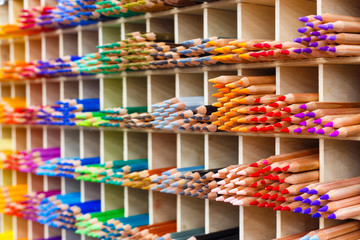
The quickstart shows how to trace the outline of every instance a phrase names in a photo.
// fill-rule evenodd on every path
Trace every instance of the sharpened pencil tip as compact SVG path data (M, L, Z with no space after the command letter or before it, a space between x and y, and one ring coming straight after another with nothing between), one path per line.
M304 210L303 209L302 214L310 214L311 212L311 208L308 208Z
M317 128L313 127L306 130L308 131L306 132L311 133L315 133L316 129Z
M328 46L324 46L322 47L318 47L319 50L324 51L328 51L329 47Z
M301 128L297 128L293 130L293 132L298 133L302 133L302 129Z
M322 207L317 211L322 212L326 212L328 209L328 205L327 207L326 205Z
M310 194L318 194L318 191L314 189L309 190L307 193Z
M325 194L321 196L320 199L323 200L328 200L329 199L329 195L327 194Z
M321 24L317 25L317 27L322 29L327 30L329 29L329 26L326 24Z
M298 240L309 240L309 238L306 234L305 236L302 237Z
M311 217L314 218L320 218L321 216L321 214L319 213L314 213L316 214L312 214Z
M299 17L298 20L304 22L308 22L309 18L307 17Z
M311 118L315 117L315 113L313 112L308 112L310 113L306 113L306 117L307 116Z
M324 135L325 133L323 129L319 129L315 132L318 134Z
M300 123L301 126L306 126L307 124L307 122L305 121L303 121L301 122Z
M281 211L291 211L291 208L287 206L283 207L282 206Z
M300 196L298 196L293 199L296 201L303 201L303 198Z
M313 200L315 201L312 201L310 205L313 206L320 206L321 204L322 203L318 200Z
M293 212L298 213L299 213L303 210L302 209L301 207L298 207L294 209Z
M336 137L340 134L338 130L335 131L329 134L330 137Z

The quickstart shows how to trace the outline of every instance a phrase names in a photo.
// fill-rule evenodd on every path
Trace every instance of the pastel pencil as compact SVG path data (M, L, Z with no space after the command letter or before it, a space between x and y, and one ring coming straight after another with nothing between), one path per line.
M319 28L322 29L330 31L341 32L353 33L357 33L360 32L360 26L359 22L340 21L334 21L336 22L327 23L318 25Z
M220 76L209 80L209 82L213 83L228 84L233 82L238 81L244 77L240 76L234 76L228 75L226 76Z
M337 21L345 21L360 22L360 18L358 17L354 17L346 15L342 15L327 13L319 15L317 15L313 16L313 18L309 17L310 20L315 19L321 21L325 23Z
M293 184L297 184L306 182L313 181L317 180L319 177L319 172L318 170L314 170L312 171L304 172L293 174L292 175L288 177L283 180L282 181L286 183Z
M333 240L348 240L359 239L360 237L360 232L359 230L357 231L351 232L334 238L330 238Z
M252 85L245 88L239 89L236 91L235 92L243 94L259 94L274 93L275 91L275 84L260 84L258 85ZM236 90L235 88L234 90Z
M312 182L308 182L297 184L292 185L281 191L281 193L285 194L289 194L294 195L298 194L300 190L301 189L311 184L319 182L317 181L310 181Z
M338 108L353 108L360 107L360 103L358 102L307 102L309 103L302 104L298 107L304 110L313 111L317 109L322 109L333 108L331 109Z
M281 166L281 170L291 172L300 172L318 169L319 167L319 155L317 154L313 155L311 155L294 159L286 166Z
M331 201L327 204L319 209L320 212L334 212L340 209L360 204L360 196L353 196L355 197L351 197L335 201Z
M256 99L255 101L256 103L269 104L277 101L277 98L281 96L282 95L266 95L262 96Z
M272 156L262 161L263 164L267 165L271 164L275 162L282 161L295 158L313 154L318 152L318 150L317 148L313 148L313 149L300 150L300 151L293 152L277 155Z
M360 114L355 114L351 116L337 118L332 121L328 122L329 123L324 124L324 127L330 127L339 128L347 126L355 125L360 124Z
M348 207L342 208L336 211L328 216L328 219L336 219L343 220L358 216L360 215L360 204L359 204Z
M300 103L313 101L317 101L318 99L318 94L316 93L294 93L292 94L287 94L278 98L277 100L280 101L284 101L288 103Z
M352 221L350 222L338 225L328 228L323 229L319 231L314 235L309 238L309 240L328 239L329 239L343 235L350 232L356 231L360 229L360 222L356 221Z
M355 196L360 194L360 184L355 184L353 185L347 186L333 189L329 191L321 196L321 199L326 200L330 200L332 201L350 197Z
M336 119L339 118L351 116L354 114L345 114L343 115L330 115L326 116L313 120L314 125L315 124L319 124L323 125Z
M360 133L360 125L353 125L355 126L342 127L334 131L329 134L330 137L345 137L358 134Z
M275 238L272 240L293 240L298 239L303 236L307 234L307 232L303 232L301 233L300 233L289 236L279 238Z
M350 186L356 184L360 184L360 177L353 177L355 178L344 179L328 182L326 182L319 184L316 185L309 190L308 193L313 194L323 195L330 191L331 190L338 188L341 188Z
M275 83L275 76L245 76L247 77L242 77L241 79L237 81L239 84L239 86L231 86L233 87L238 87L242 86L243 87L247 87L251 85L268 84ZM231 83L229 84L231 85Z
M340 44L347 44L356 45L360 44L360 38L359 34L344 33L340 33L338 34L333 34L331 35L329 34L326 39L327 41L332 43L333 42Z
M351 114L355 114L360 113L360 108L341 108L337 109L318 109L311 112L306 113L305 115L311 118L319 118L323 117L327 115L336 115ZM295 115L301 117L300 114L299 115ZM301 115L304 116L304 114Z

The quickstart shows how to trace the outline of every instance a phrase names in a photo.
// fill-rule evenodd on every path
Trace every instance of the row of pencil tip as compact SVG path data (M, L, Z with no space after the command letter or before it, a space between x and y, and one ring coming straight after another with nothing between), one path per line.
M232 132L280 133L299 134L316 134L334 137L345 137L359 134L359 108L360 104L357 102L319 102L319 93L291 93L283 95L276 95L276 89L275 76L220 76L209 80L219 91L211 96L218 98L216 102L212 106L218 107L217 111L211 114L219 117L211 124L219 126L217 129Z
M100 157L86 158L60 158L55 156L60 154L58 147L48 149L35 149L17 154L23 157L21 161L14 161L4 160L3 166L22 171L32 166L31 170L37 174L43 175L74 178L78 180L92 181L152 190L173 194L177 194L228 202L234 205L268 207L277 210L299 212L310 215L315 218L322 217L341 219L341 220L359 216L360 204L360 198L359 194L360 178L358 177L329 182L319 182L319 156L317 148L271 156L251 164L233 165L224 168L206 169L202 166L197 166L181 168L171 167L148 170L148 159L116 160L101 163Z
M207 1L194 1L178 0L174 1L170 0L163 0L142 1L138 0L134 1L125 1L115 0L109 1L97 0L89 1L85 0L73 1L69 1L57 0L57 5L53 7L45 7L37 6L30 8L21 10L21 14L17 16L16 20L14 24L10 23L0 25L0 37L6 38L13 37L20 37L26 35L31 35L54 30L61 28L65 28L93 24L95 24L100 21L104 21L122 17L130 17L143 14L147 12L151 12L164 11L176 7L184 7Z

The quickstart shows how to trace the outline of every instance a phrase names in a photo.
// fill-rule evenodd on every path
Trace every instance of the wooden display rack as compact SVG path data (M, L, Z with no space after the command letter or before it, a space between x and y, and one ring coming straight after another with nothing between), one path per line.
M184 134L179 132L145 131L120 131L113 129L94 129L39 126L3 126L0 131L2 138L12 138L14 150L61 146L62 157L88 157L101 156L102 161L120 159L149 158L149 168L174 166L183 167L203 164L208 168L222 167L238 163L251 163L267 156L313 147L320 147L320 180L325 181L358 176L360 168L360 146L358 137L342 140L291 137L284 135L208 134ZM222 75L255 75L276 74L277 94L304 92L318 92L322 101L360 101L359 67L360 57L284 61L192 68L131 72L109 75L48 79L0 83L1 97L26 97L28 106L53 104L57 99L74 98L100 98L102 108L120 106L136 106L147 105L151 111L151 104L176 96L193 96L204 95L206 103L212 103L216 100L210 95L216 91L207 80ZM221 1L109 21L83 27L59 30L22 38L1 40L0 47L0 61L27 60L43 60L72 54L83 55L97 51L96 45L124 40L126 33L138 31L175 33L176 42L194 38L216 36L248 39L257 38L290 41L299 34L295 30L303 24L296 19L305 15L326 13L345 14L360 17L360 1L352 0L221 0ZM318 226L322 227L332 225L334 221L313 219L307 215L273 211L269 209L250 207L238 207L225 203L123 187L62 178L44 177L4 169L0 173L0 185L27 183L30 191L35 191L61 188L63 193L81 191L83 201L101 198L103 211L124 207L127 215L149 212L151 223L177 219L178 231L204 226L207 233L239 225L241 240L265 240L301 232ZM14 239L27 237L33 239L61 235L67 240L90 238L10 216L1 216L0 232L14 229ZM55 6L56 0L9 0L9 4L0 6L0 23L13 22L23 8L41 5Z

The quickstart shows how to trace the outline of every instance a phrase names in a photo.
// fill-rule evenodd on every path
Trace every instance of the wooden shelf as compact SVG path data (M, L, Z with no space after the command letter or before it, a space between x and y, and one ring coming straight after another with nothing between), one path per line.
M268 156L311 147L319 147L320 161L320 181L327 181L359 175L360 161L355 161L360 153L359 143L360 137L335 138L313 135L234 133L221 132L213 133L133 129L23 125L0 125L1 138L13 138L13 150L61 146L63 157L87 157L100 156L102 162L118 159L148 158L150 169L175 165L182 167L197 164L212 168L241 163L251 163ZM253 75L276 74L277 94L308 92L319 93L321 101L360 101L359 67L360 57L327 58L279 61L142 71L127 71L115 74L51 78L42 78L34 80L0 82L0 97L26 97L28 106L53 104L57 99L74 98L100 98L101 108L121 106L147 106L151 110L151 104L172 97L203 95L208 105L216 100L210 95L216 91L207 80L222 75ZM148 31L173 33L177 43L192 38L216 36L249 39L259 38L289 41L298 36L296 29L303 25L296 18L307 15L324 13L347 14L360 17L360 1L344 0L340 4L335 0L222 0L188 7L101 22L91 25L57 30L19 38L0 40L0 62L19 60L31 61L69 55L83 55L96 51L96 46L124 39L127 32ZM204 226L207 233L239 225L241 240L266 240L305 231L311 228L332 225L333 221L312 219L305 215L270 211L266 209L237 207L227 204L123 187L72 180L63 178L43 177L6 170L0 170L0 185L8 185L27 180L30 191L55 189L60 187L63 193L81 191L83 200L98 198L102 199L102 210L124 207L127 215L149 212L151 223L177 218L178 231ZM26 236L30 239L62 235L65 240L90 239L70 232L19 220L14 217L5 216L5 220L0 222L0 232L14 227L15 239ZM19 15L20 6L32 7L42 3L52 7L57 1L31 0L17 0L8 5L0 6L0 23L14 22L14 16ZM262 226L262 232L252 226ZM113 201L115 195L118 201Z
M241 69L261 69L281 67L317 67L321 64L332 65L360 65L360 57L353 57L321 58L312 59L292 60L287 60L268 62L249 63L237 64L223 64L211 66L192 67L182 68L163 69L139 71L127 71L111 74L97 74L85 76L65 77L44 78L28 80L18 80L14 81L5 79L0 81L0 83L4 85L19 84L51 82L72 81L105 79L116 79L128 77L142 77L154 75L162 75L185 74L193 74L206 72L227 71L235 71Z
M107 131L111 132L142 133L170 134L193 135L210 135L215 136L252 137L258 137L275 138L279 137L284 138L307 139L324 139L331 140L356 141L360 141L360 136L354 136L343 138L337 138L314 134L308 134L302 135L298 134L276 133L246 133L224 132L226 131L218 132L208 132L186 131L167 130L147 129L133 129L105 127L93 127L71 126L63 126L43 125L21 124L23 125L11 124L0 124L0 127L5 128L17 128L24 129L28 128L35 129L47 129L77 131Z

